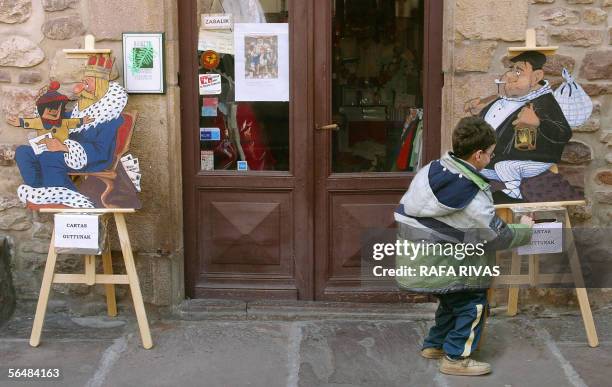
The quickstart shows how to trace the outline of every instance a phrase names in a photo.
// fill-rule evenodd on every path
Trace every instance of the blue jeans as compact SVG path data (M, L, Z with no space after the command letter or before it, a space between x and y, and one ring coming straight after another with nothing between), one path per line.
M427 337L424 341L423 348L442 348L450 358L468 357L477 348L481 335L484 322L484 316L487 306L486 291L475 291L438 295L439 304L435 317L435 325L431 328Z
M52 152L46 151L37 156L30 145L21 145L16 150L15 159L23 179L26 184L34 188L45 187L64 187L71 190L77 190L67 174L73 170L66 165L64 159L64 152Z

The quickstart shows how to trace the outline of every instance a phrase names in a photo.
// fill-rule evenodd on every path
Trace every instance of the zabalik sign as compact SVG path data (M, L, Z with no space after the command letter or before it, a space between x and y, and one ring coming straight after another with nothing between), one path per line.
M232 14L202 14L202 24L201 22L202 29L232 29Z

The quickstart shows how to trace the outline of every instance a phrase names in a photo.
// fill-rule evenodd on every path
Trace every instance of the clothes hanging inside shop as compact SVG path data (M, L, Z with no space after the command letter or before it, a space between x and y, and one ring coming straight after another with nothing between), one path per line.
M423 109L417 108L411 108L407 114L401 136L399 149L398 149L393 170L396 171L416 171L420 166L421 153L422 149L423 125Z
M249 170L274 170L276 162L264 139L263 129L258 120L250 103L231 103L227 105L229 109L228 115L220 114L215 119L215 126L221 128L221 140L214 148L215 169L227 169L234 168L238 160L247 162ZM239 135L236 137L236 130L230 130L235 126Z

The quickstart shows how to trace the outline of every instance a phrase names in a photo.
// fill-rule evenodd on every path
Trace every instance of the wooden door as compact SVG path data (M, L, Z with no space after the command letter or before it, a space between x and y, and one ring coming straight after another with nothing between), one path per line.
M404 140L404 112L412 105L416 108L423 107L422 150L418 157L422 163L439 157L442 74L441 64L442 46L442 0L430 0L418 2L380 2L365 0L314 1L314 111L315 127L314 165L315 173L315 298L321 300L384 301L411 298L397 291L393 282L381 283L361 278L360 259L361 236L365 230L372 228L382 229L394 227L393 212L417 168L398 167L398 157L393 154L400 149ZM393 99L384 94L389 86L393 88ZM393 51L387 58L383 57L390 47ZM330 130L337 123L339 130Z
M203 4L218 4L222 2L201 2L194 0L180 0L179 4L181 105L185 264L186 292L189 297L254 299L258 298L313 299L312 226L312 124L309 118L308 85L308 15L310 4L304 1L266 2L266 6L275 7L288 3L289 9L264 9L267 22L289 22L290 101L284 105L274 102L270 103L236 104L242 151L248 156L249 149L260 170L237 171L232 156L220 162L219 142L202 144L199 132L201 126L232 126L219 106L219 114L224 120L205 117L203 96L199 95L198 75L207 71L220 71L225 75L232 70L205 70L199 62L203 53L198 45L198 25L201 13L215 13L223 10L197 8ZM201 158L211 156L203 152L213 152L214 170L202 170ZM249 121L250 131L243 137L244 116L255 116ZM221 94L218 101L227 101L231 97ZM230 147L227 154L242 156ZM273 45L263 36L261 44ZM246 15L255 20L263 15Z

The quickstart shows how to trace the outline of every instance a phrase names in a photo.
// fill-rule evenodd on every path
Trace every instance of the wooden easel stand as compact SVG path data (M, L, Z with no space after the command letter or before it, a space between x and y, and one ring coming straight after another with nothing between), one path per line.
M102 256L104 274L95 274L95 255L85 255L85 274L63 274L55 273L55 268L57 257L54 244L54 232L52 235L47 258L40 292L30 339L30 345L35 347L39 345L51 287L53 283L71 283L92 285L99 284L105 284L105 289L108 315L113 317L117 315L117 310L114 285L119 284L127 284L130 288L143 346L146 350L152 348L153 344L140 287L132 250L124 216L125 213L134 213L135 209L41 209L40 212L49 213L79 213L102 214L113 214L116 224L126 270L126 274L113 274L111 253L107 243Z
M549 207L563 207L565 211L565 223L564 244L570 262L571 273L553 274L539 274L539 255L528 255L528 274L521 274L521 257L516 251L512 251L511 273L494 278L493 285L488 294L489 301L493 301L494 285L510 285L508 293L508 305L507 314L514 317L518 312L518 304L519 286L524 285L535 287L548 284L574 284L580 309L587 337L588 345L592 347L597 347L599 343L592 313L590 306L578 255L571 230L571 222L566 206L584 205L586 201L568 201L541 203L524 203L495 205L498 215L507 223L511 223L513 217L512 208L523 208L536 210Z

